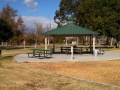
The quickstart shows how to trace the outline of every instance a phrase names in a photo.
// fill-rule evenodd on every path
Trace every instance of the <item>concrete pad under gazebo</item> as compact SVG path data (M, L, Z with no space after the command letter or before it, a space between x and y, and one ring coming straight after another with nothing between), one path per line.
M93 36L93 51L95 48L95 39L94 35L100 34L96 32L85 28L79 26L74 24L74 19L71 17L67 19L68 21L69 22L65 25L52 30L48 31L42 34L45 36L46 36L45 39L45 49L47 49L47 36L52 37L53 37L53 52L55 52L55 44L54 37L63 37L63 36L67 37L71 37L78 36L76 37L81 36L90 36L90 52L92 52L92 43L91 45L92 38Z
M57 55L59 54L53 54L55 55L51 58L45 58L41 59L37 58L28 58L28 55L26 54L19 54L14 57L14 59L18 62L83 62L88 61L86 62L91 61L102 61L111 60L115 60L120 59L120 53L115 53L111 51L106 51L106 53L105 54L101 56L102 55L98 55L98 57L94 57L93 55L87 54L81 55L81 56L77 54L74 55L74 59L72 60L71 61L70 55L61 54Z

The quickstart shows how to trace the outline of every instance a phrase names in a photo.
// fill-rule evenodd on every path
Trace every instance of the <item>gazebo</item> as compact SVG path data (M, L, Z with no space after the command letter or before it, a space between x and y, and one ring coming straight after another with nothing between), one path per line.
M69 37L73 37L86 36L90 36L90 50L91 52L92 42L91 44L92 37L93 35L93 51L95 48L95 39L94 35L100 34L96 32L85 28L79 26L74 24L74 19L71 17L66 20L68 21L66 25L62 26L52 30L48 31L42 34L45 36L46 36L45 39L45 49L47 49L47 36L52 37L53 37L53 49L55 53L55 44L54 37L64 37L62 36Z

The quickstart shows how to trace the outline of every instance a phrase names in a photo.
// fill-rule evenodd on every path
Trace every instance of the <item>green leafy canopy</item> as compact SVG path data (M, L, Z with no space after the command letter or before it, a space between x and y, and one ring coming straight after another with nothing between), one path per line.
M13 37L13 33L12 28L4 19L0 18L0 41L6 41Z

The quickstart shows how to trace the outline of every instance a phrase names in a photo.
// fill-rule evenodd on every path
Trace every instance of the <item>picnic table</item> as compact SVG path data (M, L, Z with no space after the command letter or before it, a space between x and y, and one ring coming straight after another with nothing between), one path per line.
M48 56L52 57L52 54L50 50L47 50L39 48L33 48L29 49L33 51L28 53L27 52L29 58L31 53L32 55L32 57L37 57L41 58L39 57L47 58Z
M82 54L82 47L73 47L73 52L76 53ZM62 47L60 48L61 52L62 53L65 49L66 54L70 53L71 51L71 47Z

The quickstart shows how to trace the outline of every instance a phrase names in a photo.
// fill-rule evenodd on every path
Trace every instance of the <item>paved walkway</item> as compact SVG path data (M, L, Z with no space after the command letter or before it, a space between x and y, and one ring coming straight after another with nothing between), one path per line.
M102 60L100 61L109 60L113 60L120 59L120 54L119 53L109 52L111 51L106 51L104 55L99 55L96 57L91 54L85 54L79 55L81 54L75 54L73 55L74 59L71 60L71 54L68 55L64 54L54 54L53 53L52 58L46 58L42 59L36 58L28 58L28 55L26 54L20 54L15 56L14 59L18 62L61 62L65 61L76 62L91 61L98 61Z

